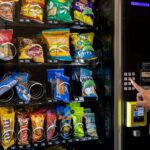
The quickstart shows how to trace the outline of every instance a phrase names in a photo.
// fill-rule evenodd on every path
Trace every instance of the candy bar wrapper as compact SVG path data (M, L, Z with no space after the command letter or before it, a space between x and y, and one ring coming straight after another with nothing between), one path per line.
M44 126L45 114L36 113L32 113L30 117L31 117L32 129L32 136L33 144L35 142L42 141L43 140L45 135L44 130Z
M85 23L85 24L93 26L93 20L94 16L93 9L93 2L90 0L74 0L73 4L73 8L74 20L77 21Z
M49 141L53 139L54 138L54 139L58 137L55 137L56 135L56 128L57 116L55 112L47 111L46 120L47 135L47 141Z
M15 143L14 138L14 127L15 117L15 113L14 111L10 112L12 111L3 111L3 114L1 114L1 127L2 141L2 145L4 149L5 150L6 150L10 147Z
M27 104L28 104L31 98L31 96L30 95L27 87L28 77L29 76L28 73L13 73L13 77L18 81L18 83L16 87L17 93L20 99L22 100Z
M18 122L19 129L18 134L18 144L21 145L25 145L29 144L29 133L28 135L29 128L29 118L26 113L27 112L18 112L17 118Z
M0 96L7 92L8 91L12 88L17 84L17 80L16 80L10 75L6 76L0 81Z
M87 136L95 137L99 136L97 134L96 127L95 118L95 114L93 113L86 113L84 114L86 125L86 132Z
M80 69L80 80L82 84L82 96L87 97L97 97L96 88L95 82L94 81L92 77L92 72L89 70L85 69L81 68L83 69Z

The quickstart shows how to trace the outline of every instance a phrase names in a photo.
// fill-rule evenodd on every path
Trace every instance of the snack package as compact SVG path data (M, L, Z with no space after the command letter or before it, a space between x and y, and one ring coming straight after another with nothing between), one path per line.
M69 139L71 137L72 133L71 118L71 111L69 106L57 105L56 105L55 109L57 114L60 121L60 134L63 139Z
M48 69L47 71L48 81L52 83L54 80L55 78L56 80L56 75L63 75L64 73L64 69Z
M33 61L34 62L40 63L44 63L44 58L43 49L39 40L34 38L28 38L20 37L19 39L18 37L19 45L19 53L20 51L19 59L24 60L28 59Z
M60 101L64 101L65 103L69 103L70 102L69 91L68 87L70 78L66 76L62 75L56 75L56 85L54 91L54 99Z
M62 75L64 74L64 69L49 69L48 71L47 69L48 77L48 81L51 82L52 86L52 90L54 98L54 100L59 101L63 101L67 103L71 102L70 101L69 95L69 91L68 87L70 78L66 76Z
M73 112L72 116L73 120L74 132L74 136L80 138L84 136L83 122L84 108L82 107L72 107L71 110Z
M25 145L29 144L29 118L26 112L19 112L18 110L17 114L18 128L19 126L18 135L17 133L18 143L20 145Z
M29 76L28 73L14 73L12 74L16 81L17 79L18 83L16 87L17 92L19 99L23 100L26 104L28 104L31 98L31 96L30 95L27 87L28 77Z
M22 0L21 12L20 13L21 17L27 19L40 23L43 23L44 7L45 5L45 0Z
M16 80L10 75L6 76L4 76L0 82L0 96L1 96L12 88L17 84L17 80Z
M82 84L82 96L87 97L97 97L96 88L96 86L92 77L92 72L89 70L85 69L81 68L83 69L80 69L80 81Z
M11 29L6 30L4 29L0 29L0 59L6 61L11 60L15 57L16 53L16 46L15 48L14 44L10 43L12 42L13 34L13 30Z
M42 36L43 38L46 43L48 50L48 60L52 60L67 61L72 61L72 59L70 55L69 41L69 37L70 33L69 29L54 29L52 30L47 30L42 32Z
M0 0L0 18L4 19L2 20L13 21L14 17L15 9L15 2L18 2L18 0Z
M93 113L86 113L84 114L86 126L86 135L88 136L95 137L99 136L97 134L96 127L95 118L95 114Z
M48 20L60 21L61 22L70 23L72 22L71 13L71 5L73 0L48 0L47 8Z
M57 135L59 134L55 132L58 132L56 131L57 125L56 124L57 120L57 116L55 112L48 110L46 114L46 121L47 135L47 141L54 140L59 137Z
M45 114L38 112L34 112L36 113L32 113L30 116L32 125L32 136L33 144L35 142L39 142L44 140L45 136L44 138L45 135L44 128Z
M93 2L90 0L74 0L73 4L73 8L74 20L77 21L85 23L85 24L93 26L93 20L94 16L93 9Z
M2 141L2 145L4 149L5 150L6 150L10 147L15 143L14 138L14 127L15 117L15 113L13 109L11 107L10 110L5 108L1 108L1 129ZM2 110L3 109L5 110Z
M95 60L97 58L95 54L95 52L92 46L93 46L94 33L92 32L90 33L72 33L71 36L71 44L73 45L74 53L74 58L77 59L82 59L90 61L91 60Z

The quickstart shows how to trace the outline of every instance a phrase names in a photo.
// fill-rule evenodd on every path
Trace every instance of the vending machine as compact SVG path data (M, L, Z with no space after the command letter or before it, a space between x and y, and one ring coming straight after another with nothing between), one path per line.
M114 150L114 85L113 81L114 73L113 43L114 37L114 0L0 0L0 150L5 150L9 149L18 150L34 150L38 149L47 150L78 150L89 149Z
M150 125L149 114L143 107L137 106L136 100L138 91L131 85L130 79L132 79L140 85L145 89L150 89L150 53L149 49L150 49L149 41L150 27L149 29L150 23L149 19L150 15L150 1L148 0L143 1L139 0L123 0L121 7L122 11L121 20L121 48L121 98L122 101L121 108L123 110L122 117L122 125L121 129L122 133L121 138L122 138L121 143L121 150L130 150L134 149L138 150L143 149L150 149L149 141L150 139Z

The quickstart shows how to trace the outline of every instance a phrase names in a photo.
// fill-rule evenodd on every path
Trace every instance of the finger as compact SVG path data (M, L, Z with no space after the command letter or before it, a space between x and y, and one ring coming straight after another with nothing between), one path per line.
M133 85L138 92L142 93L144 90L143 88L134 81L131 79L130 80L131 84Z
M137 99L137 101L142 101L143 99L142 94L141 93L137 93L136 97Z
M145 107L146 105L145 101L137 101L137 106L140 106Z

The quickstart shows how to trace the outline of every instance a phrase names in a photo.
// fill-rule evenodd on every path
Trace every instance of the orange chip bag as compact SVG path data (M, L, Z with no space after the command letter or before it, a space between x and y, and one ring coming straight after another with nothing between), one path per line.
M32 113L34 114L31 114L32 130L32 138L33 142L38 142L43 140L45 135L44 130L44 126L45 114L36 113Z
M1 127L2 141L2 145L4 149L5 150L6 150L10 147L15 143L14 138L14 127L15 117L15 113L13 109L10 109L10 110L6 108L1 108Z

